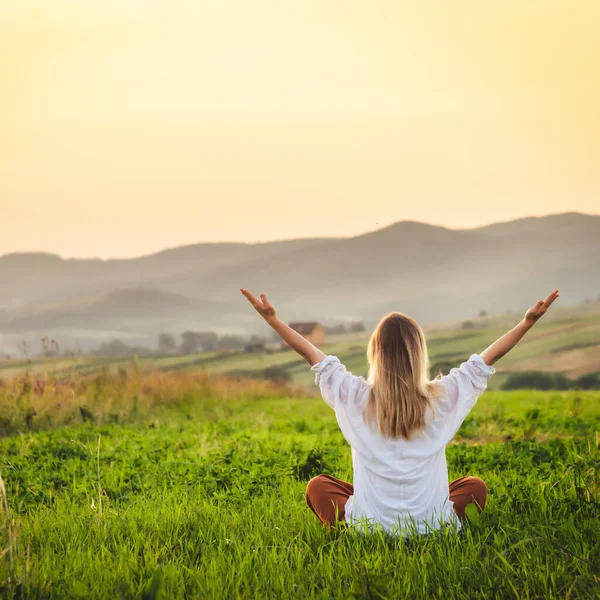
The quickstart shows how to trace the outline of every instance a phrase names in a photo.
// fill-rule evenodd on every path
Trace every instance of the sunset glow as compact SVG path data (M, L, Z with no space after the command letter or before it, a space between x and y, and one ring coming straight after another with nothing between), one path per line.
M309 236L348 236L409 218L459 229L524 216L573 211L600 213L600 4L595 0L413 2L390 0L221 1L113 0L0 0L0 214L3 225L0 252L43 250L67 256L133 256L174 246L205 241L256 241Z

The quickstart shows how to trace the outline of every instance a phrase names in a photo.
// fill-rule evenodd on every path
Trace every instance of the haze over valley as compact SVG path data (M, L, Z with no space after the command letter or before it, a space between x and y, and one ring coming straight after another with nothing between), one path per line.
M561 304L568 305L599 297L600 289L600 216L567 213L538 218L528 218L471 229L457 230L408 221L350 238L300 239L257 244L225 243L199 244L170 249L137 258L112 260L64 259L54 254L32 253L10 254L0 257L0 351L13 355L20 340L27 339L35 345L43 334L55 337L64 349L76 343L83 351L114 337L134 343L154 345L159 332L178 334L185 330L211 330L219 333L266 334L265 328L238 294L241 286L267 294L286 320L315 320L328 324L361 320L370 328L383 314L396 309L407 313L426 324L469 318L484 310L492 314L521 309L556 286L561 289Z

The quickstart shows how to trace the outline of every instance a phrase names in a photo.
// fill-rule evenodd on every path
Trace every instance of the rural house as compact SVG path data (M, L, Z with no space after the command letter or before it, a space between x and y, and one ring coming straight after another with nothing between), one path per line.
M316 346L318 347L325 344L325 329L323 325L317 322L293 322L288 325Z

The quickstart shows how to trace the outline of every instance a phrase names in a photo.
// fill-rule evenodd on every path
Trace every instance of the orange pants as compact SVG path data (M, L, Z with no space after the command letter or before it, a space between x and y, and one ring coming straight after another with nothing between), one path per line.
M325 525L332 526L338 521L345 521L345 505L348 499L353 493L353 485L329 475L321 474L310 480L306 490L306 500L309 507ZM468 504L473 503L481 511L485 506L487 495L487 487L484 481L476 477L467 476L456 480L449 484L449 498L454 504L454 510L461 520L466 518L465 509Z

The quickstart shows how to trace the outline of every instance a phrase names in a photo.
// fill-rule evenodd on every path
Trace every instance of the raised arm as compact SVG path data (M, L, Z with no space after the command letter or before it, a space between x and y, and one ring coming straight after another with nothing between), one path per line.
M491 366L510 351L545 313L548 308L559 296L559 290L554 290L543 300L538 301L534 306L527 311L522 321L515 327L488 347L481 355L481 357L487 365Z
M242 288L242 293L265 320L288 345L309 362L311 366L315 365L323 360L326 356L319 349L297 332L291 328L277 317L275 308L269 302L264 294L260 294L260 300L255 297L247 290Z

